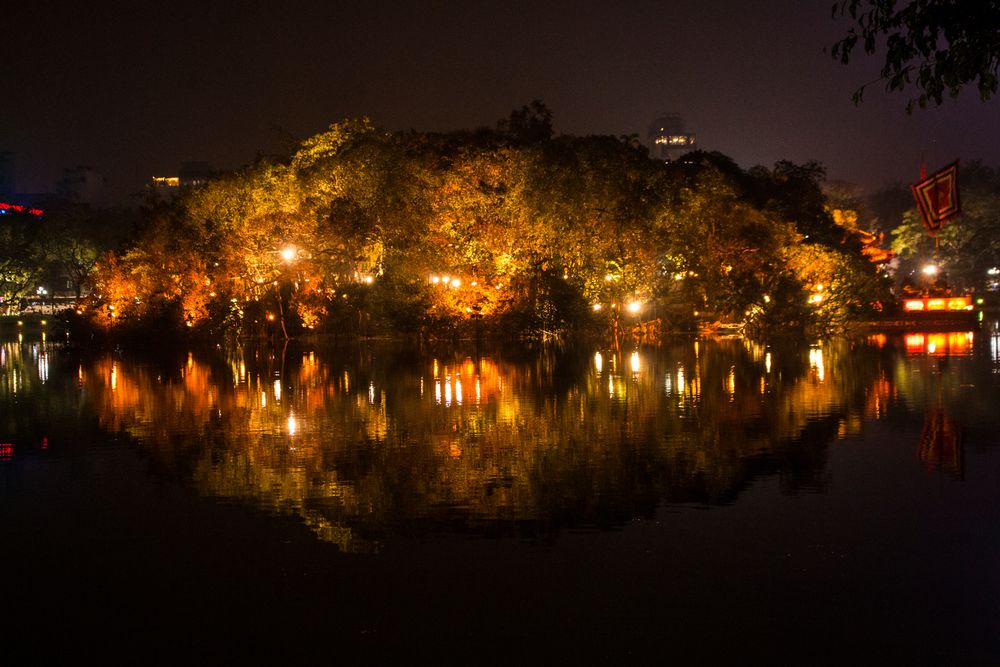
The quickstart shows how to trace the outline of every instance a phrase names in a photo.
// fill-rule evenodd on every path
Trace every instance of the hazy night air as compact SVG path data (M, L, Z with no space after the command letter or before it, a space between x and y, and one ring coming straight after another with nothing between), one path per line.
M116 7L99 3L55 8L41 2L6 10L3 49L8 94L0 118L0 149L16 153L18 190L28 192L50 191L63 168L83 164L106 176L115 193L134 191L153 174L173 172L186 160L204 160L226 169L286 150L289 138L301 139L344 117L367 116L383 128L440 131L489 125L530 100L541 99L552 109L557 133L644 135L651 119L664 111L680 113L703 149L722 151L745 167L781 160L823 162L831 178L873 187L914 179L922 157L933 163L980 158L990 164L1000 160L995 101L981 103L972 90L937 107L906 115L904 98L871 89L859 107L850 98L856 87L877 78L879 62L861 57L845 68L824 51L844 33L845 22L831 19L829 0L734 3L711 0L663 3L521 2L240 3L175 2L169 5Z

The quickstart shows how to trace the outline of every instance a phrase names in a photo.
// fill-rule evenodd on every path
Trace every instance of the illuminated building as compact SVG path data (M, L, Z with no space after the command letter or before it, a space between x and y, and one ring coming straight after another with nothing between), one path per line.
M182 164L177 175L165 176L152 176L148 186L163 196L171 196L185 189L201 186L207 183L216 173L209 162L189 161Z
M178 191L180 183L178 176L153 176L150 181L149 186L163 195Z
M695 135L686 131L683 121L679 115L674 113L665 113L656 117L649 126L648 136L651 157L669 162L677 159L680 155L696 149L697 144Z

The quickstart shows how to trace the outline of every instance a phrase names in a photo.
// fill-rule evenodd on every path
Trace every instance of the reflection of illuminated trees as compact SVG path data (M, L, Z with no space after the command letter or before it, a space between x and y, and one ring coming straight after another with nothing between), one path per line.
M665 350L605 355L598 370L595 358L553 351L516 362L499 357L422 357L421 364L400 364L393 351L351 350L328 357L312 352L290 354L286 361L265 354L234 351L227 365L208 365L189 355L171 374L106 358L84 372L88 393L108 430L125 430L143 442L161 464L188 473L206 493L251 502L272 511L298 514L321 535L347 549L372 549L385 529L448 522L476 530L548 530L563 525L614 525L633 516L652 513L659 502L725 502L755 475L780 472L789 488L815 484L823 465L823 446L841 422L865 408L863 385L873 380L874 367L860 365L843 374L852 357L847 347L828 347L808 355L800 351L765 360L765 351L736 341L678 345Z

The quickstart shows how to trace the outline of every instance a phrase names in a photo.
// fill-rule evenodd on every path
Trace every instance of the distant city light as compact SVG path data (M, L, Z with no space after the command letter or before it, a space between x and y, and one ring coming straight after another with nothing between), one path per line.
M37 208L32 208L17 204L13 204L6 202L0 202L0 215L7 214L13 212L26 212L33 216L40 217L44 214L44 210Z

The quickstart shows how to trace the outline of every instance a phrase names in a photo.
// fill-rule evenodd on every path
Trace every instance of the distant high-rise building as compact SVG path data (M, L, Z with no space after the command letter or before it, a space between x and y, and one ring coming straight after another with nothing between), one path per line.
M9 197L16 193L16 171L15 154L7 151L0 151L0 196Z
M180 186L189 188L204 185L217 174L211 163L203 161L189 161L181 164L178 174Z
M697 144L695 135L686 131L683 121L677 113L665 113L656 117L649 126L648 136L651 157L667 161L673 161L683 154L690 151L695 150Z
M80 166L63 169L63 174L57 185L57 192L59 196L69 201L94 205L102 204L107 196L107 183L105 177L90 167Z

